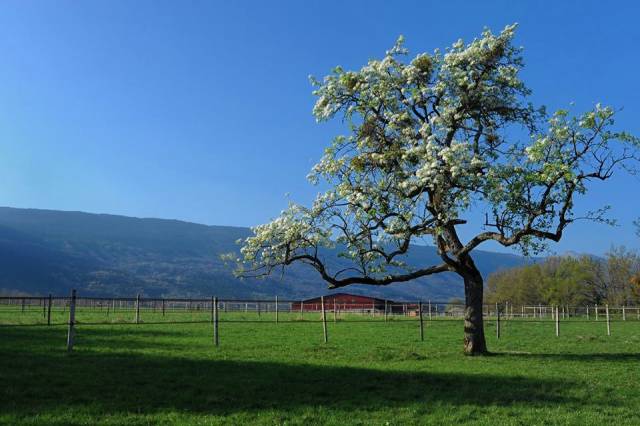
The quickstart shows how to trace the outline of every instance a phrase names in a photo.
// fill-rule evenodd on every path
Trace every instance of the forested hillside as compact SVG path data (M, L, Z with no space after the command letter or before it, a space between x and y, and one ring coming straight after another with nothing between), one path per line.
M634 251L621 247L611 249L603 258L584 255L571 255L559 257L551 257L542 262L500 271L490 274L488 281L488 290L485 295L488 302L498 303L510 302L516 304L574 305L591 304L635 305L640 304L640 256Z
M277 295L283 298L301 298L326 293L326 287L313 270L304 266L296 266L287 270L283 276L276 274L263 280L238 280L233 275L230 267L219 258L221 254L239 250L235 240L248 236L250 232L247 228L203 225L174 220L136 218L111 215L43 210L6 208L0 208L0 288L3 294L67 294L71 288L77 288L80 294L100 296L127 296L141 292L148 296L182 297L215 295L228 298L269 298ZM462 295L462 284L456 275L448 273L433 276L411 282L383 287L351 286L346 291L398 299L428 298L445 301ZM478 251L476 257L478 265L485 275L498 270L524 264L526 259L512 255ZM410 264L428 263L437 259L434 247L415 246L408 258Z

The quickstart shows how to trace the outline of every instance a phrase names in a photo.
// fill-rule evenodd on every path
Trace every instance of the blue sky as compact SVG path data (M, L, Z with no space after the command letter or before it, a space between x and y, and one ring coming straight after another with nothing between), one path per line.
M145 217L174 218L210 224L248 226L268 221L287 205L286 192L292 200L308 203L319 189L309 185L304 177L338 129L338 124L316 124L310 112L314 101L307 75L323 76L338 63L349 69L362 66L369 58L380 57L402 33L412 54L445 47L461 37L469 41L486 26L498 31L513 21L520 24L516 43L525 47L526 68L522 76L533 91L533 102L558 109L573 101L577 112L601 102L624 108L618 119L619 126L640 136L639 25L640 8L633 2L454 2L293 1L289 2L88 1L82 2L22 1L0 2L0 205L111 213ZM620 227L579 223L568 230L563 241L551 250L604 253L613 243L640 248L630 222L640 215L639 178L620 175L609 182L594 186L588 198L577 202L578 211L610 204Z

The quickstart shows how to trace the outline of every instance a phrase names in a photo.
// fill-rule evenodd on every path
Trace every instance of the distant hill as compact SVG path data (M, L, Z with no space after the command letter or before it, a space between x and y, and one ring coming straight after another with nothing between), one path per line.
M175 220L145 219L103 214L0 207L0 293L44 295L50 292L59 295L66 294L75 287L82 296L132 296L139 292L150 297L207 297L213 295L223 298L271 298L277 295L283 299L305 298L327 293L326 286L311 268L301 265L288 268L282 276L278 274L261 280L240 280L234 277L229 266L220 260L220 254L239 250L235 241L250 235L250 229L238 227L209 226ZM456 274L446 273L385 287L351 286L341 291L400 300L430 299L443 301L464 295L461 281ZM475 261L485 276L498 269L522 265L527 260L515 255L476 251ZM408 259L411 264L427 264L438 261L436 250L428 246L414 246Z

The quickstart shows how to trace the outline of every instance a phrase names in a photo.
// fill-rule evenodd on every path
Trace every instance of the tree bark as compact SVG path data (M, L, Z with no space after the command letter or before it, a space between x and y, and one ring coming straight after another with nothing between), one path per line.
M482 355L488 353L485 339L483 321L483 279L481 274L470 257L466 256L462 261L460 270L457 271L462 277L464 281L465 293L464 337L464 353L468 355Z

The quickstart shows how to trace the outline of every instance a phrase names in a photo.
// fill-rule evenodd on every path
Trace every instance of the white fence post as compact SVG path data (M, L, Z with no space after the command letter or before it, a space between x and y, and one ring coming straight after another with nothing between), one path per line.
M500 304L496 303L496 335L497 339L500 339L500 312L499 305Z
M219 333L218 324L219 320L218 315L218 298L214 296L213 301L213 337L214 343L216 347L219 346Z
M420 301L419 304L419 311L420 331L420 337L421 341L424 341L424 335L423 320L422 305L422 301Z
M327 329L326 318L324 300L324 296L321 296L321 303L323 330L324 343L328 343L328 338Z

